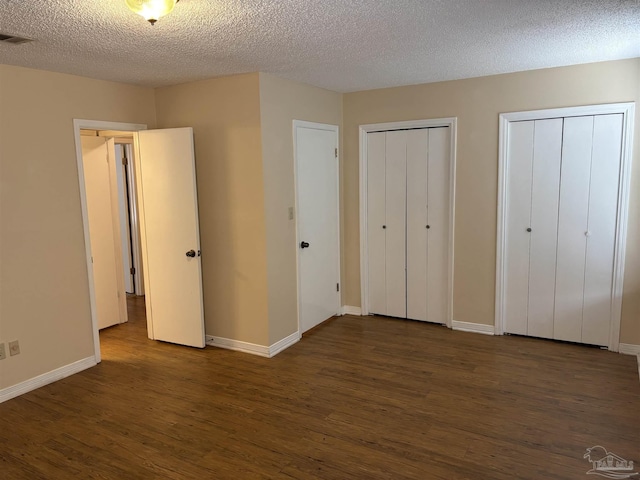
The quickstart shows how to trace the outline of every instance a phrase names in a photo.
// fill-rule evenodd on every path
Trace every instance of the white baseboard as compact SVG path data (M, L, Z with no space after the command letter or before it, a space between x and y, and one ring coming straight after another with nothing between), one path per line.
M480 324L460 321L452 320L452 329L455 330L469 332L478 333L488 335L493 335L495 334L493 325Z
M273 357L282 351L296 343L301 339L301 335L298 330L290 335L273 344L269 348L269 357Z
M299 341L301 337L299 331L294 333L282 339L270 346L265 346L216 336L206 335L206 345L257 355L268 358L272 357Z
M43 374L9 387L0 390L0 403L11 399L36 389L67 377L96 365L95 357L91 356L62 367L56 369L47 373Z
M630 344L620 343L619 346L619 353L623 354L632 355L640 355L640 345Z
M348 315L361 316L362 314L361 307L349 306L346 305L342 307L342 314L344 315Z

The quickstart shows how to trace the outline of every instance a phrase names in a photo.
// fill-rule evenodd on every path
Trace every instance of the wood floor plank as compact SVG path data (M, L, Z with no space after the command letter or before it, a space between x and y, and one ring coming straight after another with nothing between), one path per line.
M583 456L586 448L599 444L640 466L640 386L635 358L584 346L512 336L494 337L453 331L437 325L379 317L340 316L306 333L302 341L271 359L210 347L200 350L148 340L142 299L130 298L128 323L101 331L102 364L0 405L0 479L203 479L279 479L292 480L397 479L488 480L585 478L590 466Z

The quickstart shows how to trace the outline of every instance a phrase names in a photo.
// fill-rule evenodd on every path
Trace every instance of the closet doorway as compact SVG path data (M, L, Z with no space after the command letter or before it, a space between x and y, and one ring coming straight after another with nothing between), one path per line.
M453 266L456 118L365 125L360 127L360 150L361 302L363 315L374 314L452 325Z

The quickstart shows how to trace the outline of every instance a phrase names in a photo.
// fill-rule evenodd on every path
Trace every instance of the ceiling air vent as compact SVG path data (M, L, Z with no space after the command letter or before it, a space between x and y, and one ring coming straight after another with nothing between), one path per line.
M16 44L14 45L28 43L34 41L31 39L25 38L6 34L0 33L0 43L9 44Z

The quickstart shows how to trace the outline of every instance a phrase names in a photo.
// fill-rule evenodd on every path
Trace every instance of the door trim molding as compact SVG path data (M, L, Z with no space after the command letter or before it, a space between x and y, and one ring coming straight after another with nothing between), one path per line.
M79 186L85 248L85 257L87 268L87 275L89 286L89 295L94 347L94 356L96 364L101 361L101 357L95 290L93 268L91 257L91 251L88 214L82 152L80 129L99 130L107 130L130 131L135 132L148 129L146 124L139 124L102 121L78 119L74 119L73 124Z
M341 275L341 260L342 254L340 220L340 169L341 161L339 144L340 144L339 126L335 125L298 120L293 120L292 124L293 134L294 186L295 217L296 255L296 274L297 296L297 334L301 336L302 332L301 321L302 306L301 291L300 256L300 249L298 246L301 240L299 229L299 204L298 171L297 132L298 128L306 128L334 132L336 142L335 146L337 153L336 185L337 201L337 223L336 227L338 251L337 266L338 277L337 282L343 287ZM335 315L341 315L342 311L341 294L342 288L336 294Z
M623 114L623 120L620 180L620 187L618 193L618 210L616 222L616 236L614 254L614 266L612 292L612 313L608 348L612 351L619 351L619 342L624 270L630 189L635 102L610 104L591 105L563 108L505 113L499 115L499 153L498 176L497 229L495 318L495 335L504 335L504 324L505 290L504 279L506 236L505 226L507 203L507 186L508 170L507 159L509 135L509 127L511 122L552 118L610 114Z
M360 276L361 298L361 315L369 315L369 300L368 267L367 259L368 255L367 222L368 209L367 186L367 167L368 163L367 140L367 134L376 132L387 131L441 127L447 127L451 128L450 145L450 182L448 256L447 308L446 323L447 327L452 328L453 306L454 247L455 217L455 192L457 128L457 117L446 117L448 118L429 119L384 123L359 125L359 179L360 201Z

